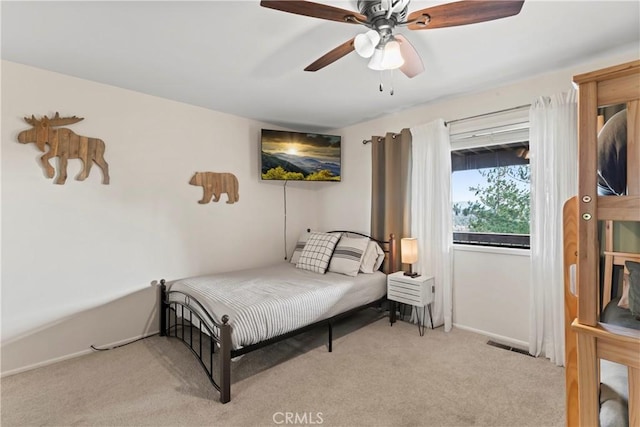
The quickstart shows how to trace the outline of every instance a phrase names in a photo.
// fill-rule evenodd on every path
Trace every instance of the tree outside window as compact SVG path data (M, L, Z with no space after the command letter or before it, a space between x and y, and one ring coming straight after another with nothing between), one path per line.
M452 152L454 200L453 206L454 242L488 246L529 247L530 219L530 170L527 157L529 145L521 143L505 146Z

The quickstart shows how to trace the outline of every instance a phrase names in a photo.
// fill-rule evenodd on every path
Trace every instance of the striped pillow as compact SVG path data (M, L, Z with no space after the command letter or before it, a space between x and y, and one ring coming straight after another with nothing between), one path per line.
M328 267L332 255L337 243L340 238L340 234L336 234L312 232L304 247L296 264L296 268L298 268L324 274Z
M369 239L367 238L358 238L342 237L339 241L335 249L329 265L329 271L344 274L350 276L357 276L363 256L368 245Z
M294 251L291 257L290 262L294 264L297 264L301 253L310 235L310 231L305 229L300 235L297 241L295 246Z

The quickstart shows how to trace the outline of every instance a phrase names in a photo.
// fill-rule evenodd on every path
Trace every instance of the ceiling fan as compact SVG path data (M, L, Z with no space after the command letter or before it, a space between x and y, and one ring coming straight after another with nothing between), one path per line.
M424 66L419 55L407 38L400 34L394 34L394 29L398 26L405 26L410 30L422 30L457 26L489 21L516 15L521 11L524 0L465 0L434 6L408 13L410 0L357 0L357 6L360 12L351 11L324 4L307 1L281 0L262 0L260 4L264 7L305 16L366 26L369 30L356 36L330 51L306 67L304 71L318 71L355 50L361 57L370 58L368 67L375 70L400 69L407 77L412 78L424 71Z

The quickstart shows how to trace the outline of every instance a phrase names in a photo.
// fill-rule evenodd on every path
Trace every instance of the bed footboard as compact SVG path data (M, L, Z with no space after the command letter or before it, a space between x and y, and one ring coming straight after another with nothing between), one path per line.
M188 295L175 291L167 291L166 283L163 278L160 282L160 335L178 338L189 348L205 371L211 383L220 393L220 403L226 403L230 401L230 391L231 353L232 348L231 337L231 328L228 323L229 319L227 315L221 316L222 323L215 322L199 302ZM170 293L180 297L173 300L169 298ZM217 380L213 374L217 371ZM196 329L197 335L193 336Z
M227 315L221 316L222 323L215 322L198 301L191 296L178 291L167 291L164 278L160 283L160 335L179 339L189 348L205 371L211 383L220 393L220 403L228 403L231 398L230 390L231 386L231 363L232 357L237 357L274 343L322 326L328 326L328 351L332 352L333 323L342 318L369 307L381 307L387 296L331 317L257 343L234 350L232 346L231 335L231 327L228 323L229 319ZM169 298L170 293L179 298ZM217 371L218 380L213 376ZM194 329L198 332L194 337Z

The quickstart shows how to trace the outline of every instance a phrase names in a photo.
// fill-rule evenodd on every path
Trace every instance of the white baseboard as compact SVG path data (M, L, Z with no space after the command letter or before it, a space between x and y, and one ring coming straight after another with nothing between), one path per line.
M30 365L25 366L8 371L0 373L0 378L2 378L39 368L47 366L67 360L87 355L96 351L89 348L75 353L74 353L43 361ZM156 334L158 331L149 331L149 334L143 334L101 346L99 348L108 348L117 346Z
M457 328L475 333L481 335L485 336L502 344L521 349L527 351L529 350L529 343L527 342L511 338L488 332L480 330L467 326L454 323L453 326Z

